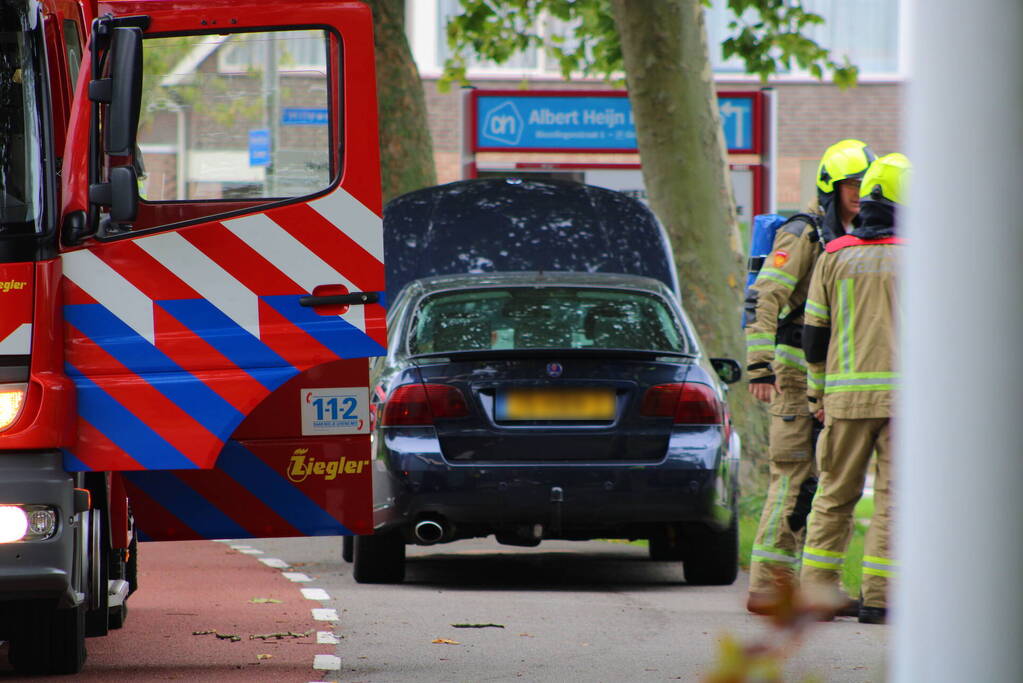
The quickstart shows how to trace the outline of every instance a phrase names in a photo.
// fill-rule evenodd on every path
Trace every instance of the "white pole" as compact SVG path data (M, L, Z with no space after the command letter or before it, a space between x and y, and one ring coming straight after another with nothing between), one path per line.
M1023 221L1020 202L1023 186L1023 8L1021 0L915 0L908 115L909 157L916 167L905 234L910 238L902 275L902 363L906 382L894 428L897 434L896 479L897 556L901 565L894 603L893 680L902 683L961 681L1023 682L1023 409Z

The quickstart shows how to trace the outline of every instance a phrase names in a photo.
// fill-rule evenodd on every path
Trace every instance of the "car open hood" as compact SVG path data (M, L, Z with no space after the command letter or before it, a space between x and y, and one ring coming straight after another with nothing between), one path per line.
M666 234L652 212L640 202L620 193L572 182L493 178L462 181L418 190L392 200L384 209L384 231L388 302L409 282L424 277L447 274L536 271L625 273L658 279L677 295L678 287L675 268Z

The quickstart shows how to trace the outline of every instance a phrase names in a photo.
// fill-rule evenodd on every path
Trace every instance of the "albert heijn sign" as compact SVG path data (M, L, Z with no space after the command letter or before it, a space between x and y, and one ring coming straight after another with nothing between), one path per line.
M564 91L476 90L471 92L472 145L475 151L630 153L637 150L635 124L626 91ZM755 91L718 92L718 103L729 154L761 154L763 149L763 94Z

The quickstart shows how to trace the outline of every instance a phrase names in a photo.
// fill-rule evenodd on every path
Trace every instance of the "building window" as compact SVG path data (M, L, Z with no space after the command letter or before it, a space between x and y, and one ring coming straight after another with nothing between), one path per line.
M833 59L840 63L845 55L860 69L860 76L899 74L900 0L801 0L804 8L823 17L826 23L810 28L808 36L831 51ZM745 72L743 61L737 58L723 59L720 44L735 32L728 27L733 18L725 0L713 0L713 6L705 10L711 61L716 74L741 74ZM807 74L793 70L790 74L798 76Z

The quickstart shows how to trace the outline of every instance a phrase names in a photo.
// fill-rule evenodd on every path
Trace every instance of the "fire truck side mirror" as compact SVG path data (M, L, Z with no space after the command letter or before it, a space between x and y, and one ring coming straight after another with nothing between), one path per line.
M104 142L105 154L113 156L129 156L134 153L140 114L142 81L142 30L136 27L119 27L112 30L110 57L110 97L107 122L104 128Z
M109 172L109 181L105 183L91 184L89 190L89 200L91 204L98 206L110 206L110 223L117 224L129 223L135 220L139 203L138 184L138 178L134 167L130 165L112 167Z

